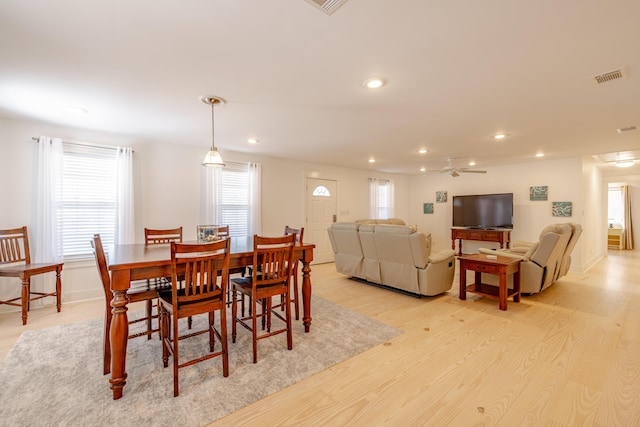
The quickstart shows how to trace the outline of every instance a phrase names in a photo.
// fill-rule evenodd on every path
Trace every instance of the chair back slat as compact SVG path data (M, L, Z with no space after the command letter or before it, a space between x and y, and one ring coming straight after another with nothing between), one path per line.
M182 227L171 229L153 229L145 228L145 245L162 244L167 244L173 242L182 243Z
M288 283L291 273L293 254L293 247L295 243L295 233L280 237L268 237L254 236L254 264L252 281L257 288L264 286L268 286L279 283Z
M230 258L230 239L223 239L211 243L185 244L171 242L171 250L173 297L178 306L207 298L226 298L226 291L228 279L228 273ZM180 273L184 267L184 280Z
M0 264L5 264L23 262L30 265L30 257L28 239L27 226L14 229L0 230Z

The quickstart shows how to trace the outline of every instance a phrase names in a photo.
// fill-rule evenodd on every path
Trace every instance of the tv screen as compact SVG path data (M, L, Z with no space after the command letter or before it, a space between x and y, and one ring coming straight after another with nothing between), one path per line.
M480 228L484 229L491 228L502 228L513 229L513 193L504 193L502 194L468 195L462 196L453 196L453 227L460 227Z

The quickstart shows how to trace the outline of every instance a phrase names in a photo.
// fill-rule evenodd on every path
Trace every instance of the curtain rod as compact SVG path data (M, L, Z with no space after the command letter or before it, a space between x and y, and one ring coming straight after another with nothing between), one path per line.
M91 143L74 142L62 141L64 145L65 144L81 146L86 146L99 148L113 150L117 150L117 147L107 145ZM31 139L34 141L39 142L39 137L32 137ZM132 152L136 152L133 149Z

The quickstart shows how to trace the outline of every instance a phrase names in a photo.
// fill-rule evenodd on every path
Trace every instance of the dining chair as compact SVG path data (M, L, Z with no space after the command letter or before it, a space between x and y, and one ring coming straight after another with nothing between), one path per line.
M210 243L182 244L171 242L171 255L172 287L170 291L163 291L159 293L161 324L161 334L163 346L163 366L168 367L169 353L173 357L174 397L179 396L179 369L222 355L223 376L227 377L229 373L227 335L226 306L226 289L228 281L230 254L230 240L226 238ZM207 333L209 337L209 354L191 360L179 362L179 340L196 336ZM198 315L208 313L207 328L183 336L179 335L179 319ZM220 311L220 327L215 328L215 311ZM183 285L178 287L179 272L184 271ZM215 337L221 342L221 350L215 351Z
M295 319L299 321L299 301L298 278L299 259L293 260L292 275L293 292L291 296L291 301L294 305L295 313ZM295 242L302 244L304 232L304 227L298 228L292 228L287 225L284 229L284 235L288 235L295 234L296 237ZM244 316L244 299L241 299L241 312ZM280 306L283 311L284 309L284 296L282 296ZM251 273L252 267L248 266L249 276Z
M105 318L103 336L103 375L110 373L111 350L110 341L110 328L112 317L112 313L111 302L113 298L113 294L111 290L111 277L108 268L107 257L105 253L101 238L99 234L95 234L91 242L98 270L102 283L105 296ZM160 280L154 281L141 280L131 282L130 287L127 291L127 296L130 302L138 302L143 301L146 303L144 316L138 319L130 320L128 324L135 324L141 322L145 322L146 326L144 331L128 335L128 339L144 336L151 340L151 334L160 331L159 324L157 328L152 328L152 319L159 317L152 314L152 301L158 297L158 290L170 289L170 283L165 281Z
M291 235L279 237L266 237L255 235L251 276L232 279L233 290L232 295L232 342L236 341L238 324L252 332L253 362L257 364L257 341L268 337L287 332L287 349L292 350L291 309L289 283L291 275L293 256L293 247L295 243L295 235ZM249 297L251 307L249 316L237 316L237 298L238 294ZM285 318L272 306L272 297L284 295L285 307ZM271 330L272 315L285 323L283 328ZM266 321L266 332L258 334L257 321L258 317ZM262 311L258 314L257 305L258 300L262 303Z
M61 311L61 274L64 263L31 263L31 258L27 226L18 228L0 230L0 277L15 277L20 279L22 287L21 296L0 302L0 305L4 304L19 307L22 311L22 324L26 326L31 301L51 296L56 298L57 312ZM39 292L31 290L31 277L50 272L56 272L55 292ZM20 303L13 302L20 300Z
M166 244L172 242L182 242L182 227L171 229L154 229L144 228L145 238L145 245L160 244Z

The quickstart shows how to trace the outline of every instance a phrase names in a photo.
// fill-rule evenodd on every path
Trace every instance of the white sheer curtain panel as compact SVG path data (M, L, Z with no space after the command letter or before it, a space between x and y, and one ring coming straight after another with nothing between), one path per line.
M378 188L378 184L376 178L369 178L369 208L370 206L369 213L369 217L375 220L378 216L379 207Z
M116 217L116 225L115 244L127 244L135 242L134 196L133 177L133 150L129 147L117 147L116 160L117 186Z
M250 205L249 210L248 233L251 237L256 234L261 235L261 165L256 163L249 163L248 167L249 169L249 201Z
M393 183L389 180L369 178L370 208L370 218L375 219L393 218Z
M623 215L624 227L623 231L624 235L623 242L623 249L627 249L629 250L634 249L634 242L632 220L632 212L631 208L632 204L631 195L631 187L628 185L623 185L621 188L623 207Z
M221 204L220 195L221 175L222 167L203 167L201 176L203 181L201 187L204 193L201 200L203 200L201 212L201 225L219 225L217 221L221 216Z
M61 139L42 136L38 139L34 177L35 189L32 218L32 224L29 229L30 250L33 263L58 262L63 261L62 238L62 230L58 225L58 206L60 199L62 180L63 148Z

